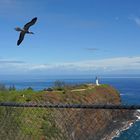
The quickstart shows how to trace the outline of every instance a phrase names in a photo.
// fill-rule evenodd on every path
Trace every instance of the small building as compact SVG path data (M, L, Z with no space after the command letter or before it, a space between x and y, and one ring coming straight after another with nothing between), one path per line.
M101 85L99 83L98 77L96 77L96 81L95 81L97 86Z

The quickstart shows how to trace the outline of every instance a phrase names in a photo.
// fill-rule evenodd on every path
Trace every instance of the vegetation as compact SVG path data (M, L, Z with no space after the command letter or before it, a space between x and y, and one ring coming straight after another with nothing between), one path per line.
M11 90L15 91L16 89L17 88L13 85L9 87L9 91L13 91Z
M44 108L24 108L0 107L0 124L4 126L1 131L0 139L6 138L10 135L14 135L17 140L19 136L24 138L26 136L26 140L34 139L35 140L53 140L57 138L63 140L69 139L69 134L66 133L66 127L70 130L76 128L72 126L75 119L82 116L89 117L88 111L79 113L73 110L68 110L68 112L65 110L52 109ZM120 99L117 93L116 95L116 90L109 86L97 86L88 84L78 85L72 85L74 86L67 85L63 82L56 80L54 88L48 88L45 90L39 91L35 91L30 87L26 89L22 90L16 90L15 86L11 86L10 88L6 88L4 85L0 84L0 102L7 102L28 103L32 104L37 103L62 103L77 104L81 103L85 104L96 103L104 103L108 102L117 104L120 103ZM69 127L64 124L69 124ZM111 92L112 96L109 96ZM89 120L86 117L85 120ZM77 115L82 114L81 116ZM87 113L87 115L84 114ZM93 118L95 117L90 117ZM76 138L79 139L81 138Z
M65 82L58 80L54 82L54 89L59 90L63 90L66 84L65 83Z
M33 90L33 88L32 87L28 87L27 90Z
M7 89L5 85L4 84L0 84L0 91L4 91L2 92L7 91Z
M8 88L6 88L6 86L2 84L0 84L0 102L18 102L22 103L31 102L36 102L38 103L43 102L56 103L54 102L67 103L77 103L86 102L85 98L90 95L94 94L96 95L93 95L98 97L98 95L97 93L101 90L105 88L106 90L109 89L108 91L109 93L111 88L112 89L109 85L102 85L98 86L90 84L72 85L68 85L61 81L55 81L54 86L55 87L49 88L45 88L44 90L40 91L34 91L32 87L28 87L27 89L20 90L16 90L16 87L13 85ZM113 89L115 92L116 93L119 95L117 91Z
M47 88L47 91L53 91L53 89L51 88Z

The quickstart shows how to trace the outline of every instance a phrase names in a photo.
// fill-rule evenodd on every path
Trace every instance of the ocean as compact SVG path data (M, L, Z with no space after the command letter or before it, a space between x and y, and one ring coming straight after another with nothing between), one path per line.
M124 104L140 104L140 78L134 77L100 77L99 79L99 83L104 84L109 84L116 88L120 93L123 105ZM25 89L29 87L31 87L35 90L42 90L42 89L50 87L54 85L54 81L57 80L63 81L69 84L73 84L88 83L94 83L96 79L92 78L88 77L89 78L83 77L77 77L79 78L73 77L70 78L64 77L57 79L53 78L47 79L30 80L26 81L22 80L23 81L9 80L4 80L0 82L3 83L8 87L12 85L13 85L18 89ZM119 136L113 139L116 140L140 140L140 121L137 121L136 123L131 126L128 130L121 132Z

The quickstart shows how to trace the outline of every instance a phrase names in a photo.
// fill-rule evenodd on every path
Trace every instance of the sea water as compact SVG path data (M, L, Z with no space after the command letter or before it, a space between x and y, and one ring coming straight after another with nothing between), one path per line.
M123 105L124 104L140 104L140 78L132 77L100 77L99 79L99 83L104 84L109 84L116 88L120 93ZM42 90L42 89L54 86L54 81L57 80L63 81L69 84L76 84L87 83L91 83L95 82L93 78L79 77L78 78L72 77L70 78L64 77L57 79L53 78L49 79L43 79L23 81L16 81L12 80L8 81L8 80L2 82L8 87L12 85L13 85L18 89L25 89L29 87L31 87L35 90ZM116 140L140 140L140 121L137 121L136 123L131 126L128 130L121 132L119 136L116 138L113 139Z

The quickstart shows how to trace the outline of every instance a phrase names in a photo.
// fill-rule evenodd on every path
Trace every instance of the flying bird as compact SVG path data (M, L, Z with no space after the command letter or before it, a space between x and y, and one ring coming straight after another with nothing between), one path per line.
M29 34L34 34L34 33L29 31L30 26L34 25L36 23L37 19L37 17L36 17L31 20L31 21L24 25L23 29L22 29L18 27L15 28L16 31L20 31L20 35L18 41L17 42L18 47L23 40L26 33Z

